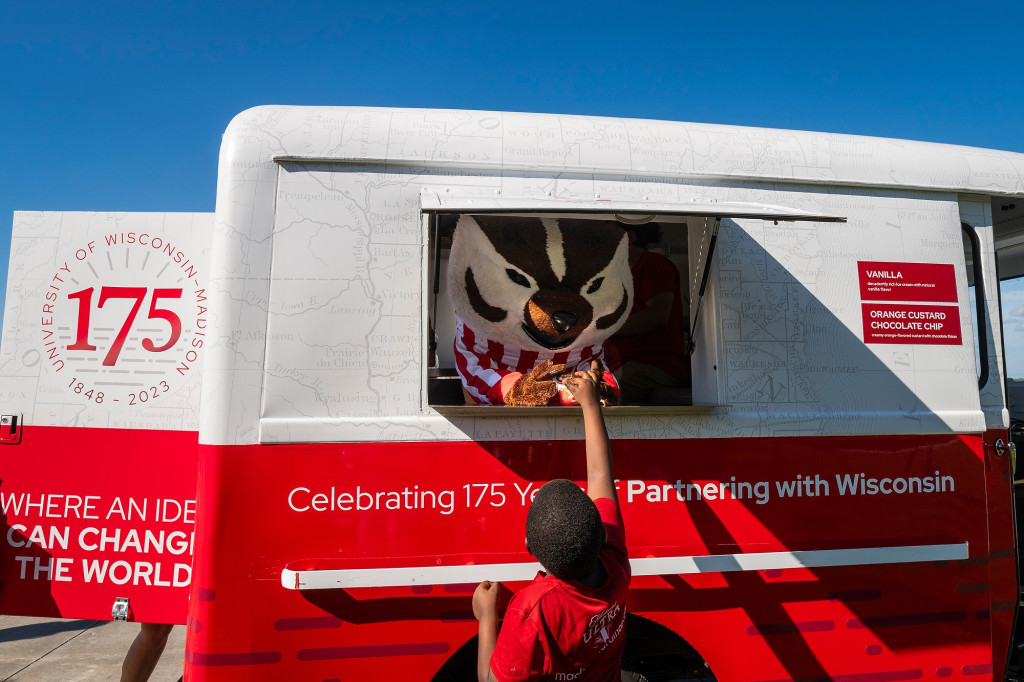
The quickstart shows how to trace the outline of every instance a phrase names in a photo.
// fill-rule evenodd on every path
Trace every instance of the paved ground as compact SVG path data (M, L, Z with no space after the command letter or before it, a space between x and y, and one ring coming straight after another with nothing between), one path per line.
M120 668L124 655L139 629L139 624L103 621L69 620L0 616L0 682L119 682ZM151 678L151 682L175 682L181 678L184 658L185 630L184 626L176 626L170 636L167 647L156 670Z

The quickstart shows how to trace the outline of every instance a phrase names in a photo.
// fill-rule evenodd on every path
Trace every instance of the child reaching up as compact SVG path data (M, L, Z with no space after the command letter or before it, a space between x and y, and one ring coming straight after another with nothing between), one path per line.
M625 595L631 578L622 520L616 496L609 443L600 405L599 386L601 372L596 361L589 372L578 372L565 382L584 412L587 471L587 494L577 484L564 479L552 480L540 488L529 509L526 525L527 548L545 570L512 598L499 634L497 607L498 583L485 581L478 586L473 598L473 611L479 622L478 680L620 680L620 666L625 640Z

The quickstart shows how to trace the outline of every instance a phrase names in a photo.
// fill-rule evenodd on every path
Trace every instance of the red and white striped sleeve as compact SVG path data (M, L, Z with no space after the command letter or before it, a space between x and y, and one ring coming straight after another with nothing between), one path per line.
M466 392L478 404L502 404L507 393L523 374L515 368L521 363L519 357L506 357L508 351L499 343L479 338L458 319L454 346L456 366Z
M566 351L542 353L506 347L501 343L478 336L458 318L454 346L456 366L466 391L476 404L503 404L505 397L517 381L545 359L550 359L554 365L565 364L567 372L589 369L591 359L603 359L603 349L601 345ZM562 389L549 401L549 405L576 405L568 389ZM613 375L606 371L603 378L616 396L620 392Z

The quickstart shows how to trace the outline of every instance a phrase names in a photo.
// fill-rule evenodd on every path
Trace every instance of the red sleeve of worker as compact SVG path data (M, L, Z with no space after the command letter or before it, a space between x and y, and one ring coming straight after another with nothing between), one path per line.
M634 266L634 302L633 311L643 308L647 301L655 295L664 292L678 292L679 287L677 270L673 263L666 257L656 253L645 252Z

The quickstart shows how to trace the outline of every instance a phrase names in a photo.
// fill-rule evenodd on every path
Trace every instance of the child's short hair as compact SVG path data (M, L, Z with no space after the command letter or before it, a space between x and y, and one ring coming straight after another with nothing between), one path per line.
M526 536L529 549L548 573L564 580L585 578L595 567L600 549L604 541L604 529L597 509L594 503L578 485L566 479L556 479L545 484L538 491L530 507L526 523Z

